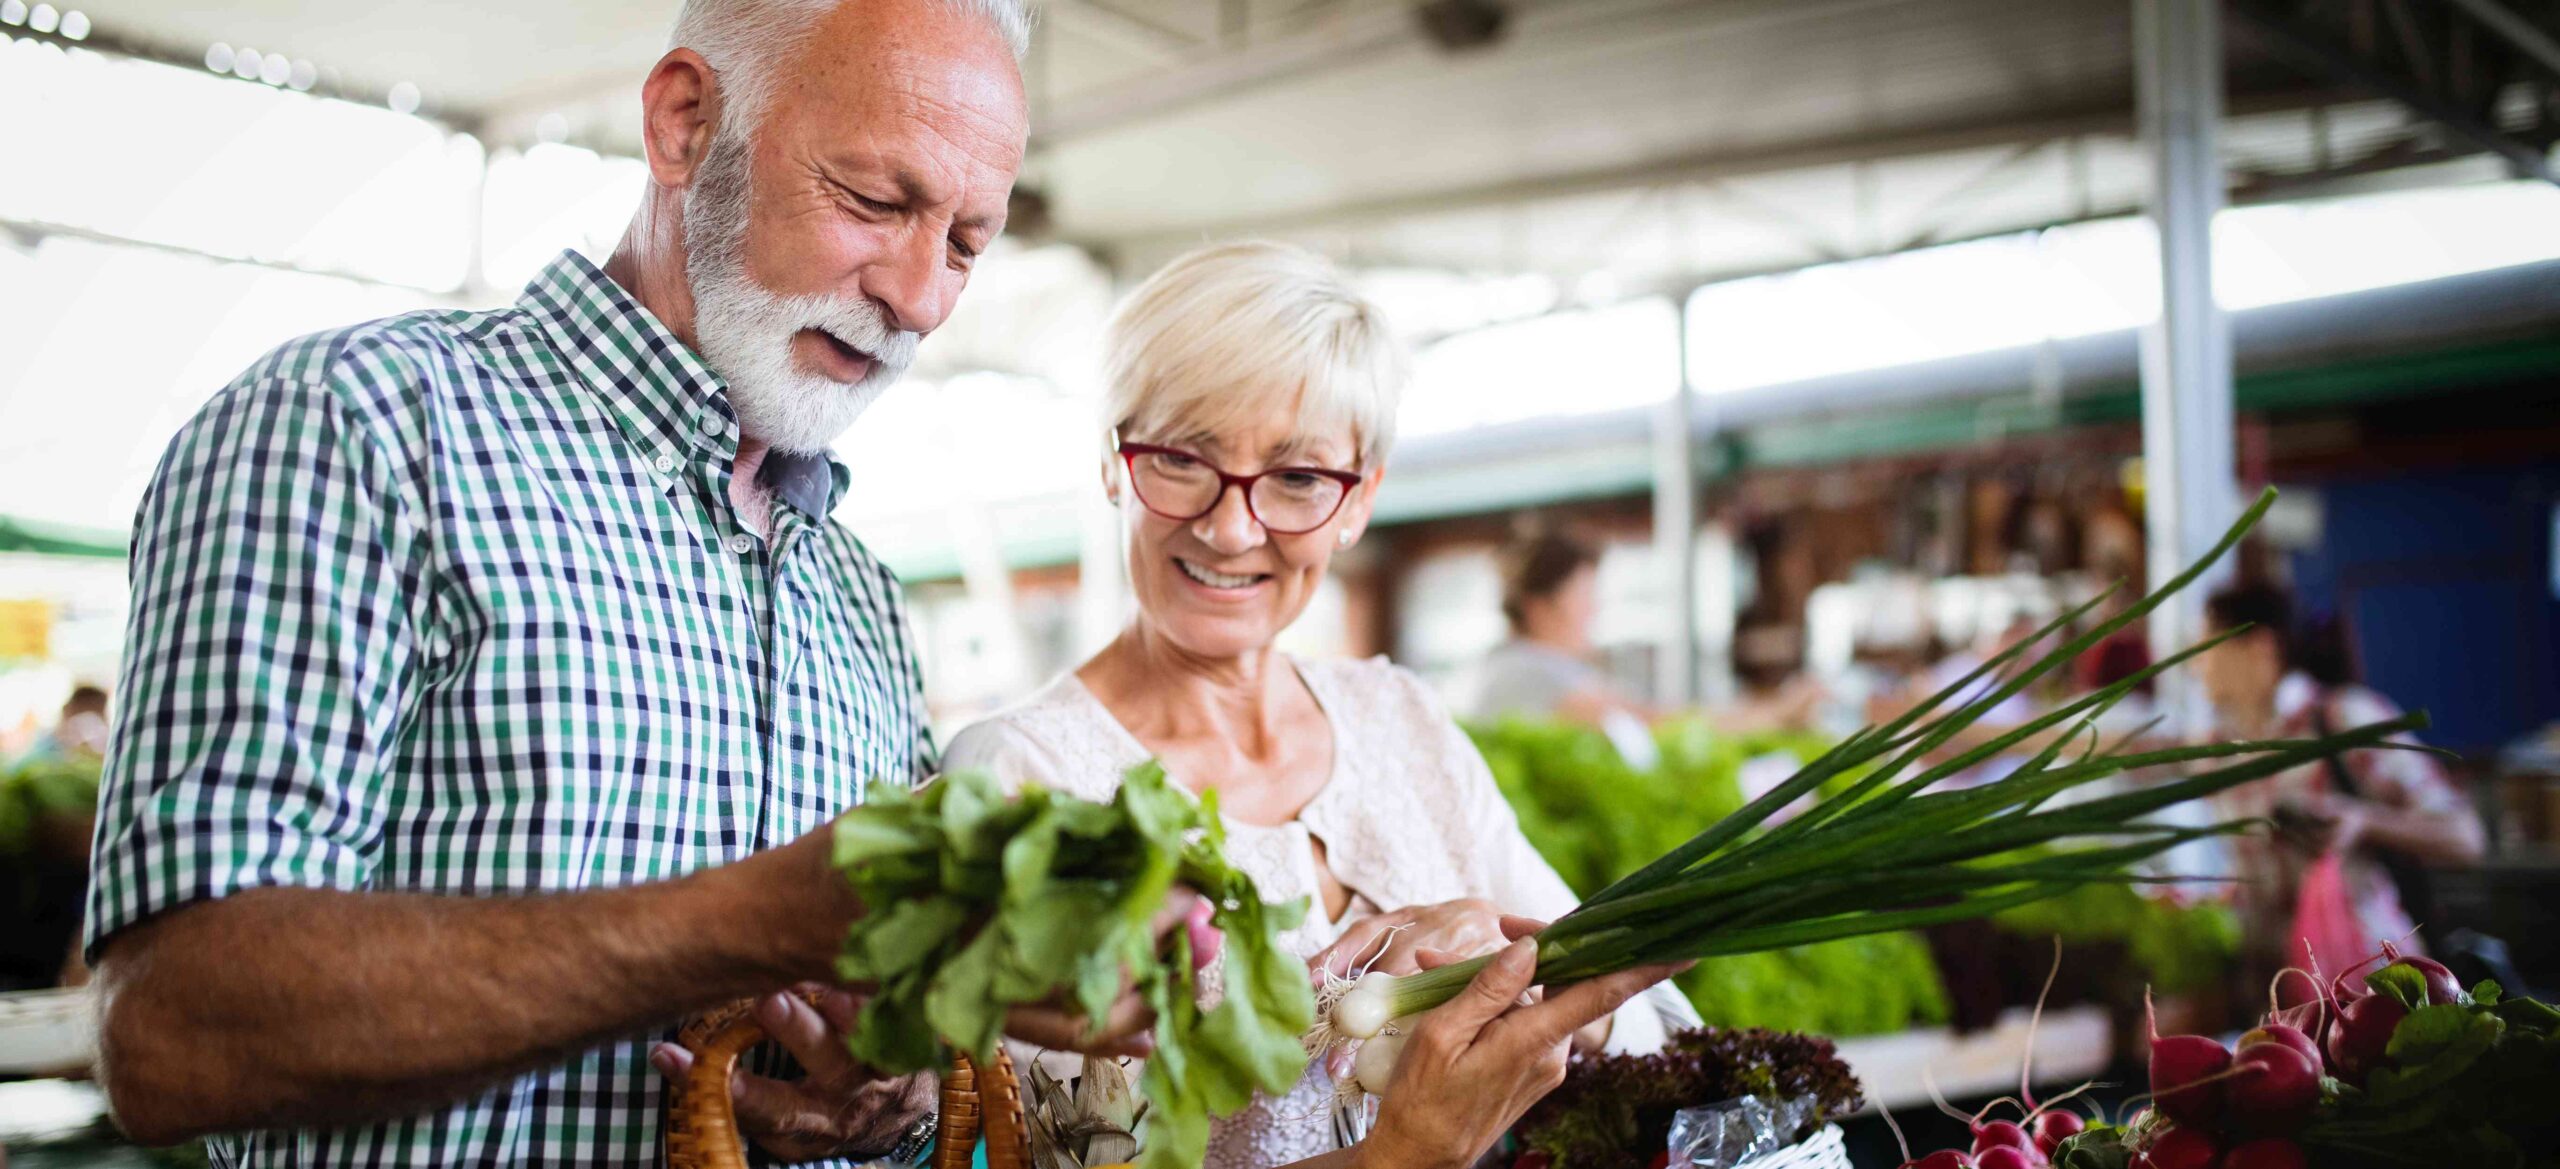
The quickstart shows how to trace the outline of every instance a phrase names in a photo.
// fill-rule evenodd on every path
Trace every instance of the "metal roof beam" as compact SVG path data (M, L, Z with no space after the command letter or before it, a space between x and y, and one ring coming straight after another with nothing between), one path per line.
M2398 102L2464 140L2506 158L2516 175L2558 183L2545 145L2519 138L2499 127L2454 96L2461 81L2430 64L2421 79L2387 66L2376 55L2356 51L2348 37L2339 37L2312 23L2304 14L2264 0L2243 0L2230 10L2259 46L2307 71L2358 86ZM2403 50L2415 55L2417 47Z

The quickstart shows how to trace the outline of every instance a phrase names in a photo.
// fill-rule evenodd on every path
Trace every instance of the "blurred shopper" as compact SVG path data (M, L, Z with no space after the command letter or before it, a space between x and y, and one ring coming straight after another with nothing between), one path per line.
M1558 718L1603 730L1633 766L1648 767L1656 755L1650 725L1686 712L1654 706L1628 694L1597 665L1591 631L1598 611L1600 547L1587 538L1560 530L1544 530L1513 541L1501 554L1502 610L1511 634L1480 663L1469 711L1473 718ZM1717 730L1734 733L1802 726L1821 697L1819 686L1800 678L1769 698L1747 698L1731 706L1698 712Z
M1270 900L1309 899L1312 909L1281 941L1298 956L1338 976L1357 964L1398 974L1414 969L1423 948L1471 955L1503 946L1505 913L1550 918L1571 910L1577 898L1524 838L1480 754L1421 679L1384 661L1296 660L1273 643L1305 610L1334 557L1364 534L1386 463L1407 362L1380 314L1319 257L1281 244L1236 244L1190 253L1156 273L1119 309L1106 336L1105 490L1122 513L1135 616L1107 647L1033 696L954 737L946 763L1099 801L1112 797L1127 769L1155 758L1183 788L1217 795L1231 855ZM1333 1149L1333 1079L1313 1066L1285 1098L1256 1100L1212 1126L1209 1169L1265 1169ZM1690 1023L1687 1004L1668 991L1622 1008L1580 1033L1585 1048L1650 1053L1665 1039L1660 1011ZM1399 1110L1394 1126L1466 1110L1471 1089L1450 1082L1446 1098ZM1404 1139L1383 1123L1372 1139L1390 1148Z
M504 310L420 312L294 340L250 367L176 435L137 515L119 730L109 750L87 928L102 995L103 1081L118 1122L145 1144L219 1131L212 1155L223 1166L657 1165L663 1157L664 1083L686 1060L660 1044L687 1015L746 996L807 1076L735 1079L741 1131L776 1161L846 1164L916 1147L931 1129L932 1076L882 1081L846 1056L843 994L812 1005L781 990L826 979L856 905L832 867L828 823L873 780L921 778L935 763L897 581L831 514L848 478L826 453L946 318L1003 221L1028 132L1019 66L1028 19L1016 0L688 0L638 96L648 186L628 231L603 267L564 252ZM1065 1046L1077 1031L1067 1019L1018 1016L1014 1023Z
M2309 764L2229 792L2222 799L2227 816L2271 818L2278 832L2242 838L2235 844L2243 878L2240 892L2247 937L2259 950L2249 958L2262 976L2295 957L2283 948L2304 934L2298 923L2333 912L2350 914L2364 953L2385 939L2416 947L2412 900L2422 886L2424 865L2473 865L2483 856L2485 834L2475 808L2433 755L2406 750L2364 749ZM2195 659L2223 737L2253 740L2312 737L2390 719L2401 712L2389 699L2356 681L2350 655L2335 628L2299 622L2288 594L2266 585L2240 585L2215 594L2207 602L2208 629L2217 634L2247 625L2246 632ZM2343 896L2339 905L2306 904L2305 896Z
M35 756L95 760L102 758L108 743L108 692L101 687L86 683L75 686L61 708L58 722L42 736L31 753Z

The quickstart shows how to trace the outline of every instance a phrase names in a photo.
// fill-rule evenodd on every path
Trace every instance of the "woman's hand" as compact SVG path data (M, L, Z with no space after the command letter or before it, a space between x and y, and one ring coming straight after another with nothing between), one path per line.
M1100 1057L1145 1057L1154 1051L1154 1013L1134 991L1131 976L1124 970L1121 991L1104 1020L1090 1021L1066 1004L1016 1007L1007 1012L1006 1035L1044 1049L1077 1051ZM1168 944L1174 931L1184 931L1195 976L1219 959L1224 938L1212 923L1213 903L1187 888L1176 887L1150 923L1160 946Z
M1392 975L1412 974L1421 968L1415 955L1427 949L1469 959L1499 949L1519 934L1504 931L1506 916L1485 900L1469 898L1385 912L1353 922L1334 942L1309 960L1311 974L1349 977L1370 969Z
M1579 983L1524 1005L1535 971L1535 942L1524 939L1501 951L1457 998L1421 1016L1409 1031L1372 1135L1352 1152L1360 1169L1461 1169L1474 1163L1528 1108L1563 1081L1569 1038L1577 1029L1605 1017L1635 995L1684 969L1686 964L1643 967ZM1426 953L1419 956L1425 968L1457 960L1453 955Z

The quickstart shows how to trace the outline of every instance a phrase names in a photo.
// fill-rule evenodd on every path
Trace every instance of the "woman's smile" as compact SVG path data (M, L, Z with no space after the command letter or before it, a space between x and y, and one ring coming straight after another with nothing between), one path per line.
M1258 587L1271 580L1271 575L1266 573L1229 573L1216 571L1187 559L1176 557L1172 560L1187 580L1202 590L1222 598L1234 598L1256 591Z

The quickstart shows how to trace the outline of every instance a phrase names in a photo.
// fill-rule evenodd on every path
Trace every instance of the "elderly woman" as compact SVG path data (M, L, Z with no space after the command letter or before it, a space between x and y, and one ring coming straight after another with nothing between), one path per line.
M945 766L1107 799L1127 768L1154 757L1189 791L1216 792L1232 855L1272 900L1309 897L1312 911L1283 941L1316 967L1412 970L1421 951L1478 954L1503 944L1502 914L1552 918L1575 905L1573 894L1525 840L1475 748L1420 679L1383 661L1298 661L1273 645L1306 608L1335 554L1360 540L1382 479L1405 364L1380 315L1317 256L1273 244L1238 244L1197 251L1167 266L1133 294L1108 329L1105 491L1122 511L1136 616L1110 646L1024 701L955 737ZM1331 1083L1324 1068L1313 1068L1286 1099L1260 1100L1217 1126L1207 1163L1212 1169L1261 1169L1331 1150ZM1665 1016L1691 1018L1676 995L1658 987L1579 1031L1584 1049L1652 1050L1663 1042Z

